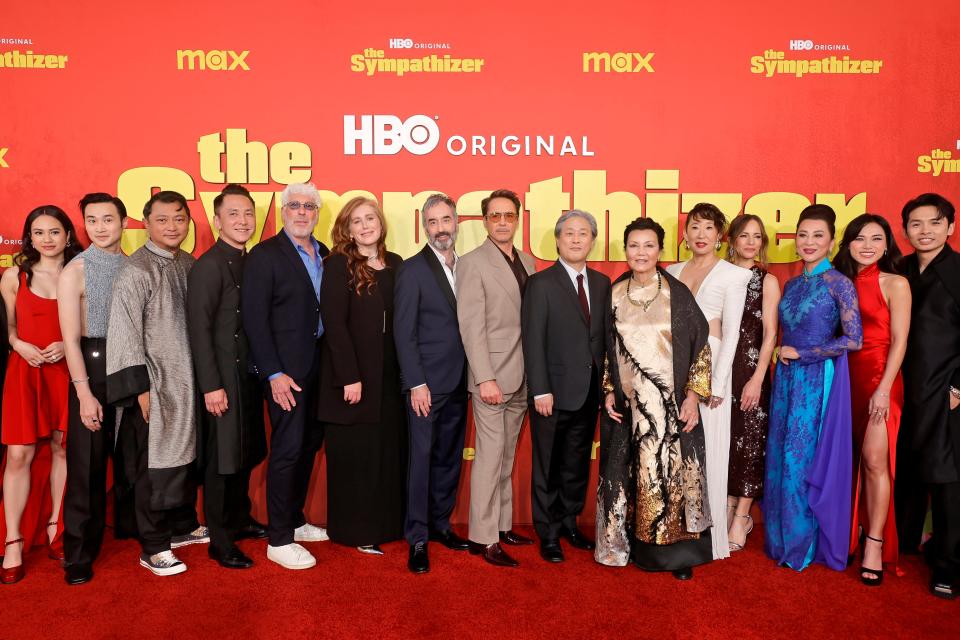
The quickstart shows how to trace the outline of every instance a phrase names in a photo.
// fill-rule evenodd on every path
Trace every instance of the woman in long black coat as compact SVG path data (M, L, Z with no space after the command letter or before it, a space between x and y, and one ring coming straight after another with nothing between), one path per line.
M407 455L405 417L401 393L400 374L392 333L395 271L403 259L385 250L386 222L376 201L356 197L345 205L334 223L332 252L325 262L320 296L324 338L321 350L318 419L324 423L327 461L328 531L331 540L371 554L383 554L378 545L402 537L404 476Z

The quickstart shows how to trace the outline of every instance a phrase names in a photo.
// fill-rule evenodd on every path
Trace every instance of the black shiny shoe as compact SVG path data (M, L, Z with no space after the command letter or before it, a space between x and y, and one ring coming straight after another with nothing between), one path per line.
M214 560L222 567L232 569L244 569L251 568L254 564L253 560L244 554L238 547L234 546L224 552L212 546L207 549L209 557Z
M453 530L451 529L444 531L432 531L429 536L430 541L437 541L449 549L459 551L469 549L469 544L467 540L457 536Z
M566 529L561 531L561 537L567 541L572 547L582 550L589 551L593 551L595 547L594 542L585 537L578 529Z
M499 538L502 543L509 545L516 546L531 545L535 542L532 539L522 535L512 530L504 531L499 532Z
M952 584L944 582L940 582L935 579L930 582L930 590L931 594L939 598L950 600L954 599L958 596L957 588Z
M672 573L673 577L677 579L682 581L691 580L693 576L693 571L692 567L681 568L683 569L673 570Z
M248 539L261 539L269 537L266 526L252 519L250 519L249 523L237 532L237 540Z
M64 566L65 575L64 577L67 584L72 586L79 585L89 582L93 577L92 566L83 564L72 564Z
M547 541L541 541L540 552L541 557L547 562L556 563L564 562L565 558L561 547L558 540L551 540Z
M408 564L408 568L412 573L417 574L426 573L430 571L430 567L427 547L427 543L417 543L410 546Z

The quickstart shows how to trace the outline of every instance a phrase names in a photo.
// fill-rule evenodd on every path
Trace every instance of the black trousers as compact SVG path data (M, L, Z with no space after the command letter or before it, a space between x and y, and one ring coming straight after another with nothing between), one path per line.
M407 505L403 537L412 545L421 542L427 542L430 530L445 531L450 529L450 517L455 505L462 464L467 408L467 394L465 388L449 394L432 395L430 413L425 417L416 416L411 407L409 392L404 397L408 417L409 431L409 442L407 488Z
M954 585L960 587L960 482L936 484L930 484L932 524L933 528L932 537L925 546L927 561L932 571L933 581Z
M585 504L593 440L598 418L597 372L593 371L589 393L583 405L577 411L564 411L554 408L551 417L540 416L532 402L529 409L532 447L532 514L536 531L542 541L556 541L562 529L572 530L576 528L576 521Z
M894 493L894 505L900 553L915 554L919 552L929 500L929 487L921 478L916 464L913 460L915 456L909 449L906 425L899 432L897 447L897 466L893 489Z
M215 425L209 420L201 420L204 456L203 481L203 506L206 523L210 533L211 547L221 551L229 550L236 542L239 530L250 523L251 502L249 498L249 484L251 469L243 470L233 474L222 474L218 472L219 462L217 435Z
M125 457L134 470L133 478L134 488L135 512L142 550L147 556L170 550L170 538L176 535L185 535L198 527L195 499L173 508L160 510L151 507L153 488L148 466L149 430L138 405L124 408L118 444L121 448Z
M118 537L128 537L136 532L132 489L126 482L123 463L115 447L115 408L106 404L106 340L102 338L89 338L83 337L80 344L89 380L90 389L103 408L103 417L99 431L90 431L81 423L79 400L74 387L70 384L66 454L68 470L63 506L65 565L91 566L98 555L104 535L107 500L106 478L108 459L113 458L113 485L115 533Z
M310 372L302 379L295 380L303 391L294 393L297 404L289 412L282 409L273 399L269 383L265 383L265 392L271 424L270 450L268 459L267 482L268 536L270 546L281 546L294 542L294 530L307 522L303 511L316 455L323 443L323 427L316 417L317 378L319 373L319 351L320 341L318 339Z

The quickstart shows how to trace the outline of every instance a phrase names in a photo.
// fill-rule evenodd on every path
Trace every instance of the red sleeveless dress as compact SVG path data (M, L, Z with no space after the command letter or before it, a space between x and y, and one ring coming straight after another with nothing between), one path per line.
M54 430L66 432L68 406L69 374L65 359L52 363L44 363L39 367L33 367L14 350L9 357L3 393L2 414L2 444L32 444L50 437ZM19 338L42 349L55 342L62 341L58 315L57 300L40 297L31 291L27 285L25 274L21 273L16 302L16 327Z
M855 280L863 328L863 346L861 351L849 353L849 362L853 435L854 473L853 525L851 529L851 555L855 552L858 545L859 524L866 532L869 524L865 504L861 500L861 483L865 482L865 473L861 470L860 455L869 419L869 401L882 378L891 341L890 311L879 284L880 270L875 264L860 271ZM893 487L896 465L896 445L903 403L903 387L901 375L898 373L890 391L890 403L889 416L886 424L888 444L891 488L888 512L883 534L884 541L882 555L883 563L896 566L898 559L898 542L894 512Z

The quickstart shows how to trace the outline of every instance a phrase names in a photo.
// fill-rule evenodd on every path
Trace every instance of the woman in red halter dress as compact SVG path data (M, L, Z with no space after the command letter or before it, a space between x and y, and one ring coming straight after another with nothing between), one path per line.
M78 253L72 222L60 208L48 204L29 213L25 224L22 251L14 258L14 265L0 279L0 292L7 310L9 335L12 351L8 362L2 404L2 441L7 447L3 473L3 506L5 529L4 558L0 582L7 584L21 580L24 574L22 552L34 538L33 530L45 524L50 558L62 560L58 523L66 476L66 463L63 437L66 429L69 375L64 358L56 295L57 278L64 263ZM32 468L39 442L50 441L51 456L49 470L51 514L40 514L45 495L30 486L46 484L46 474Z
M899 370L905 353L911 306L910 289L906 279L896 274L901 255L887 221L873 214L864 214L851 221L845 232L835 265L853 280L857 289L863 328L863 348L849 357L854 461L854 490L850 553L855 554L858 544L862 542L861 580L870 587L882 583L883 564L889 565L897 572L898 548L892 489L896 466L896 445L903 402L903 385Z

